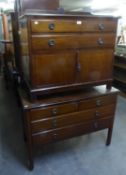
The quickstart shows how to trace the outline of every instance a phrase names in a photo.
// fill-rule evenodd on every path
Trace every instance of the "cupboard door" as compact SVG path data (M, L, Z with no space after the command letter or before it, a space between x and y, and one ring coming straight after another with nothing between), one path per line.
M112 78L112 74L113 56L113 50L111 49L92 49L93 50L88 50L80 51L78 55L79 72L78 77L78 81L81 82L89 82L105 81Z
M76 57L76 53L72 52L66 53L61 52L63 53L52 53L48 54L44 53L40 55L33 55L32 58L32 63L31 67L32 71L31 77L32 75L32 86L35 87L44 87L65 85L70 84L74 82L75 76Z

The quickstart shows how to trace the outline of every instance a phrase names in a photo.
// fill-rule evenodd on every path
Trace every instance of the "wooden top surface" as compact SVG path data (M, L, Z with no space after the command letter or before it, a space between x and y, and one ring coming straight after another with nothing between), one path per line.
M98 15L90 14L75 12L68 12L60 13L57 11L40 11L42 10L38 11L40 10L36 11L32 11L32 12L27 10L26 12L22 14L19 18L28 17L26 16L33 17L80 17L85 18L83 17L89 18L93 17L94 18L98 17L101 18L111 18L118 19L121 17L117 17L110 15Z
M101 85L103 86L97 86L92 88L84 89L80 90L82 91L76 91L64 93L60 93L59 95L46 95L45 97L41 97L41 99L39 100L33 101L35 102L30 101L25 91L21 89L18 89L19 97L21 103L24 110L32 109L37 108L44 107L52 105L57 105L62 103L78 101L79 100L98 97L99 96L113 94L113 93L117 94L119 91L117 89L113 88L110 89L112 90L107 90L105 85Z

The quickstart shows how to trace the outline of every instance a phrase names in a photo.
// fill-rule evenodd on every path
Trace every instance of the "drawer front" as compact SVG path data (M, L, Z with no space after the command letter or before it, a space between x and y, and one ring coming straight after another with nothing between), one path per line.
M93 47L102 48L106 47L113 48L115 44L115 34L87 34L83 35L40 35L42 36L37 35L33 35L31 40L32 50L34 52L41 52L44 50L50 50L48 51L59 49L70 49L85 48L89 48Z
M38 32L36 33L48 32L52 33L57 32L78 32L82 31L82 27L84 30L85 26L85 21L83 20L72 20L66 19L68 20L62 19L56 19L52 20L54 19L43 20L39 19L41 20L32 20L31 23L31 32Z
M97 119L99 118L112 117L114 114L115 105L111 105L103 107L102 107L98 109L97 108L90 110L83 111L79 112L71 113L66 115L62 115L57 117L55 117L48 119L49 118L45 119L39 120L34 121L31 123L32 133L34 133L38 132L55 128L59 128L65 126L78 123L82 123L86 121Z
M56 19L46 19L40 20L42 19L31 20L31 32L36 33L41 33L48 32L52 33L57 32L116 32L117 21L116 20L98 19L94 19L90 18L90 19Z
M38 145L45 144L60 140L69 138L80 135L88 133L95 131L96 131L111 127L113 124L113 118L105 118L107 119L102 119L85 123L75 125L71 125L71 126L58 129L57 129L50 131L43 132L35 134L32 135L33 143L33 144Z
M117 20L112 20L102 19L98 18L100 19L89 19L86 24L86 31L93 32L112 32L116 33L117 24Z
M114 94L112 95L104 96L92 99L81 101L80 101L78 105L78 109L79 111L82 110L93 108L98 107L98 108L106 105L115 104L116 102L116 95Z
M69 113L73 112L77 110L77 104L75 103L71 103L67 104L59 105L48 107L36 109L31 110L30 113L30 117L31 121L34 121L43 119L49 117L51 117L67 113Z

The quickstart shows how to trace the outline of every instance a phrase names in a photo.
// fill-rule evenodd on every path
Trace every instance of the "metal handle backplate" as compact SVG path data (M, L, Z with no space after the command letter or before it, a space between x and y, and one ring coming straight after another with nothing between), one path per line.
M55 41L53 40L49 40L48 43L49 46L54 46L55 45Z
M55 107L53 110L52 108L52 113L53 115L57 115L58 113L58 111Z
M104 42L102 38L99 38L98 40L98 44L102 46L103 44L104 46Z
M97 100L96 102L96 106L101 106L102 104L101 100Z
M55 24L54 23L50 23L48 26L48 27L50 30L54 30L55 28Z
M100 117L100 115L101 115L99 111L96 111L95 114L96 117Z
M99 30L103 31L105 28L103 23L99 23L101 24L98 24Z

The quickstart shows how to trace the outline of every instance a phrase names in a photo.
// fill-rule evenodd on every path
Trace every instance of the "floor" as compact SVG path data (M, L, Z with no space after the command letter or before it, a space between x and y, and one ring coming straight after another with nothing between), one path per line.
M115 119L112 141L111 145L108 148L105 144L106 136L107 132L106 130L83 136L65 141L60 142L56 144L53 144L47 147L43 147L42 151L37 151L35 158L35 166L33 171L29 171L27 168L27 153L25 145L23 138L21 117L20 108L17 104L16 98L13 92L10 90L7 91L4 86L3 78L0 77L0 136L0 175L63 175L126 175L126 98L119 96L118 101Z

